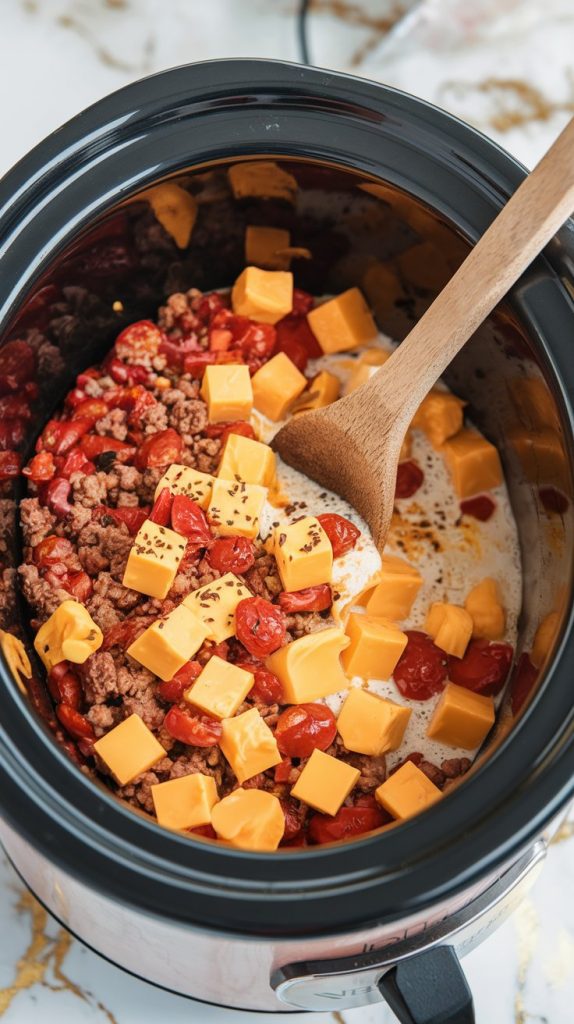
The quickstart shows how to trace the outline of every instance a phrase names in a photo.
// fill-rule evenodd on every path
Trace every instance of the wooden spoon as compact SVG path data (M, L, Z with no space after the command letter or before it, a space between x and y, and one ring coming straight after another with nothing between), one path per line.
M293 417L277 434L272 445L285 461L346 499L366 519L379 550L383 549L392 515L399 454L403 440L419 404L466 342L574 210L574 117L530 175L524 180L436 299L389 359L363 386L330 406Z

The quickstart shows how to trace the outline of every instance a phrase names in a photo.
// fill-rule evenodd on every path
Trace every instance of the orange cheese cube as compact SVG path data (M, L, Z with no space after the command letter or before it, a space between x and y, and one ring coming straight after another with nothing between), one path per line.
M195 773L151 786L151 792L158 823L166 828L177 829L189 829L211 823L211 810L218 800L217 787L214 778L199 773Z
M285 819L279 798L263 790L238 788L214 806L212 813L211 822L219 838L227 842L233 847L240 849L263 852L276 850L283 836L285 827Z
M284 352L279 352L258 370L254 375L252 379L254 402L256 409L271 420L276 421L284 419L291 406L307 386L307 379Z
M269 199L280 199L291 203L295 201L297 190L297 182L293 175L281 168L276 162L260 160L236 163L229 168L227 173L230 186L236 199L252 198Z
M210 422L214 423L235 420L249 420L253 404L253 391L248 366L236 364L207 365L201 387L201 395L208 407L208 414Z
M276 461L274 452L268 445L232 432L227 439L218 470L218 477L232 481L240 480L246 483L269 487L273 484L276 473Z
M346 384L344 390L344 394L347 395L363 385L380 369L380 366L365 363L360 365L353 371Z
M216 478L214 482L207 516L209 522L221 536L242 536L252 539L256 537L259 531L260 516L267 497L267 488L253 484L248 484L241 481Z
M187 538L171 529L157 524L148 519L140 527L130 551L123 578L123 586L158 599L164 599L172 585L187 545Z
M289 270L290 264L290 253L285 251L290 248L290 231L282 229L256 226L247 226L245 234L245 262L249 265L253 265L270 270Z
M203 622L185 604L181 604L166 616L157 620L142 633L127 649L127 654L163 680L169 680L190 660L206 639L208 631Z
M333 551L327 535L316 517L308 516L288 525L281 525L275 528L273 535L273 551L284 590L292 592L332 581Z
M203 473L183 465L174 463L165 472L158 483L155 491L154 500L158 498L162 490L167 487L172 495L184 495L189 497L204 509L208 506L214 479L212 475Z
M473 620L469 613L463 608L447 603L435 602L431 606L427 615L425 627L427 632L433 639L436 645L447 654L462 658L465 652L473 632Z
M441 797L441 792L413 762L407 761L383 783L375 790L375 797L382 807L397 820L403 820L411 817L425 810Z
M341 630L336 628L329 628L315 633L303 636L279 649L266 659L266 667L278 677L282 685L287 703L296 704L314 701L347 688L348 684L341 666L340 655L350 641Z
M446 686L436 707L427 731L428 737L451 746L472 750L480 745L495 722L495 707L493 697L480 695L465 688L449 682Z
M223 660L218 655L213 655L194 683L184 694L184 700L218 719L231 718L236 712L253 686L254 680L253 674Z
M246 316L264 323L273 324L291 312L293 304L293 276L291 272L265 270L249 265L236 280L231 293L233 312L238 315Z
M157 219L164 229L174 240L178 248L183 249L187 247L197 218L197 201L187 190L172 182L165 182L146 191L144 197L149 203Z
M400 746L411 714L411 710L360 688L353 688L346 699L338 717L337 726L346 748L351 751L378 757L389 751L394 751Z
M476 431L463 430L443 444L441 450L453 479L454 488L459 498L464 499L499 486L503 479L499 455L497 449Z
M207 639L219 643L235 635L235 611L240 601L252 596L250 591L240 579L232 573L227 573L214 582L191 592L182 603L192 611L205 625L207 632Z
M465 403L456 396L448 392L436 391L431 391L422 402L412 422L413 426L423 431L434 448L439 448L443 443L462 429L463 423L463 410Z
M295 402L292 408L293 413L299 413L326 407L338 399L340 391L340 382L338 378L327 371L322 371L312 380L306 389Z
M422 576L414 567L399 557L383 554L382 561L381 580L370 594L366 603L367 613L372 616L385 618L395 622L405 620L409 615L413 604L423 582Z
M335 815L359 779L360 771L340 760L315 748L291 792L291 796L307 804L321 813Z
M355 287L350 289L310 311L307 316L310 327L324 353L328 354L353 349L374 339L379 332L361 290Z
M465 601L465 608L472 618L473 624L473 637L494 640L500 639L504 635L506 618L504 608L501 602L499 588L495 579L485 578L470 591Z
M93 744L97 754L106 765L120 786L124 786L130 783L141 774L148 771L164 757L166 752L154 735L137 714L133 714L126 719Z
M53 666L65 660L78 664L83 664L91 654L98 650L103 641L103 635L101 630L91 617L84 605L75 600L70 599L62 602L47 620L40 628L34 639L34 647L49 673Z
M530 655L530 659L536 668L541 668L553 647L558 631L560 623L560 616L557 611L553 611L546 616L541 622L536 632Z
M360 676L365 679L386 679L391 676L397 663L407 644L407 636L390 621L365 614L351 613L347 625L346 632L351 642L341 657L347 677Z
M239 715L223 720L220 747L240 783L242 783L256 775L280 763L282 759L273 733L260 714L257 708L253 707Z

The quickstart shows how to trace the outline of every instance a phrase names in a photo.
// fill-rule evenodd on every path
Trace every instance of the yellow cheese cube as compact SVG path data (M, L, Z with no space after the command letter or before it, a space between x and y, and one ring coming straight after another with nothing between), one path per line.
M99 649L103 641L102 631L93 620L85 607L77 601L71 599L64 601L40 628L34 639L34 647L49 673L53 666L64 660L82 665L92 653Z
M348 677L359 676L366 679L386 679L391 676L397 663L407 644L408 637L390 621L365 614L351 613L347 625L346 632L351 642L342 657L344 669Z
M340 391L340 382L338 378L327 371L321 371L310 383L293 405L292 412L297 414L315 409L323 408L331 404L338 399Z
M283 836L285 828L285 817L279 799L271 793L262 790L237 788L213 808L211 822L219 838L226 841L233 847L240 849L263 852L276 850Z
M285 251L290 248L290 231L282 229L256 226L247 226L245 234L245 262L249 265L253 265L270 270L289 270L290 264L290 253Z
M224 719L222 723L222 735L220 741L220 748L240 783L280 763L282 759L273 733L260 714L257 708L253 707L238 716Z
M275 422L284 419L291 406L307 386L307 379L284 352L279 352L258 370L252 378L252 383L255 408L264 415Z
M195 773L151 786L151 792L158 823L166 828L177 829L190 829L211 823L211 810L218 800L217 787L214 778L199 773Z
M468 498L476 494L499 486L503 479L499 455L497 449L481 435L471 430L462 430L447 441L440 447L452 477L455 490L460 499Z
M293 303L293 276L291 272L283 271L269 271L248 265L236 280L233 286L231 296L233 312L268 324L274 324L292 311Z
M290 592L296 591L324 583L330 583L332 578L333 552L329 539L317 518L310 516L303 518L292 524L276 527L273 536L273 551L284 590Z
M315 633L306 635L281 648L266 659L265 666L280 679L287 702L293 704L311 702L345 689L348 685L341 666L340 655L350 641L341 630L336 628L329 628Z
M376 364L365 362L360 362L352 373L347 382L344 389L344 395L349 394L367 382L380 368L380 364ZM385 356L385 361L390 357L390 353L382 352L380 353Z
M490 730L495 721L495 707L493 697L480 695L465 688L449 682L446 686L436 707L427 731L428 737L450 746L472 750L480 745Z
M127 649L127 653L150 671L163 680L169 680L185 665L201 646L207 636L208 631L204 623L185 604L181 604L166 616L157 620L140 635Z
M546 659L553 647L558 631L560 624L560 616L557 611L553 611L546 616L541 622L536 632L530 655L530 659L536 668L540 668L544 663Z
M236 712L253 686L254 680L253 674L223 660L218 655L213 655L194 683L184 694L184 700L218 719L231 718Z
M436 646L448 654L459 658L463 657L473 632L473 621L471 615L463 608L447 603L435 602L431 606L427 615L425 629L433 639Z
M145 192L144 197L150 204L155 216L165 230L174 240L178 248L185 249L189 243L190 239L197 216L197 202L193 195L177 184L170 182L166 182L150 189Z
M473 623L472 637L493 640L499 639L504 635L505 627L505 611L501 602L499 588L495 579L485 578L470 591L465 601L465 609L471 616Z
M269 445L231 432L227 439L218 470L218 477L230 481L242 481L246 483L269 487L273 484L276 473L276 461L275 454Z
M451 393L439 391L431 391L422 402L411 424L425 433L434 448L439 448L443 443L462 429L463 423L463 408L466 403Z
M121 787L130 783L141 774L149 770L165 757L166 752L151 731L137 714L133 714L126 719L93 744L97 754L106 765Z
M187 541L185 537L168 528L157 524L148 519L140 527L130 551L123 578L123 586L158 599L165 598L172 585L187 545Z
M228 179L235 199L253 198L272 199L280 199L294 203L297 191L297 182L293 175L279 167L274 161L265 161L261 160L237 163L228 168Z
M207 639L219 643L235 635L235 614L236 608L240 601L252 596L249 590L238 577L231 573L227 573L219 579L190 593L183 602L204 624L207 630Z
M340 760L315 748L291 792L292 797L302 801L321 813L335 815L359 779L360 771Z
M249 420L253 404L253 391L248 367L240 364L208 365L205 370L201 387L201 395L208 407L208 416L211 423L241 420Z
M207 517L209 522L221 536L241 536L253 539L258 535L260 517L267 495L267 488L253 484L249 484L235 480L226 480L218 478L214 481Z
M180 464L172 464L160 479L155 491L154 500L156 500L163 489L167 487L172 495L183 495L189 497L203 509L207 508L211 494L214 479L212 475L200 472Z
M372 616L385 618L394 621L402 621L408 617L415 599L423 582L422 577L415 567L399 557L383 554L382 561L381 580L368 597L366 604L367 613Z
M389 751L394 751L400 746L411 714L411 710L360 688L353 688L344 702L337 721L337 727L347 750L378 757Z
M377 788L375 795L377 800L395 819L402 820L422 812L441 797L441 792L413 762L407 761L383 783Z
M310 311L307 315L308 322L324 353L328 354L352 349L371 340L377 336L377 327L361 291L356 287L350 289Z

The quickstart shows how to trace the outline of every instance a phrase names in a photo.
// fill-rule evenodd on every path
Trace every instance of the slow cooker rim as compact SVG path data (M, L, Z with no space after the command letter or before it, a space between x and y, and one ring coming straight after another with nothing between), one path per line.
M318 76L323 77L325 73L299 68L295 65L288 65L281 62L272 62L262 61L258 62L244 61L218 61L216 62L206 62L201 65L197 65L190 69L177 69L163 73L150 79L144 80L144 84L154 83L156 79L163 78L172 80L173 75L182 71L188 72L192 70L194 74L200 73L202 69L216 64L220 67L225 65L230 71L230 66L234 68L232 76L236 84L240 87L241 83L238 79L237 72L238 66L245 72L244 85L254 88L254 64L258 66L258 70L262 72L271 65L274 69L279 66L283 69L290 69L291 73L295 68L298 77L304 81L307 87L309 82ZM296 856L300 864L307 859L319 859L333 855L338 856L343 854L344 850L340 847L332 847L328 849L308 851L301 854L288 853L284 854L278 854L261 858L256 855L239 855L234 851L223 850L216 848L210 848L210 857L217 849L217 854L225 856L231 855L238 861L245 863L254 859L257 863L262 859L265 865L276 864ZM360 80L328 72L329 77L338 80L342 80L344 84L349 81L354 83L354 87L363 93L368 92L370 100L375 101L370 92L376 92L385 96L393 98L399 109L403 103L401 114L405 114L404 106L418 114L421 106L428 107L429 105L423 104L406 94L397 93L396 91ZM142 88L142 81L119 91L88 110L73 120L68 126L60 130L62 134L62 144L66 145L65 135L73 139L81 138L82 126L87 115L96 113L107 106L113 101L126 100L128 101L132 91ZM496 150L509 170L520 173L519 165L502 150L477 132L464 126L455 119L433 107L428 108L433 112L435 119L452 129L455 135L466 137L466 133L470 133L480 139L482 148L486 145L491 149ZM25 158L0 184L0 201L2 197L2 186L4 186L4 192L11 189L10 181L26 170L23 166L29 158ZM358 854L359 847L368 847L373 843L380 843L382 836L362 841L358 840L351 844L354 853ZM31 154L42 161L41 156L45 149L51 149L47 143L43 143ZM404 826L396 832L408 830L421 823L422 818L410 826ZM8 682L4 665L2 665L2 681L6 686ZM139 819L131 812L126 811L133 823L139 823ZM162 832L162 838L166 843L174 838ZM469 779L465 785L464 792L468 795L468 788L474 780ZM477 774L476 779L492 762L492 758ZM112 798L115 810L125 810ZM525 721L531 717L532 707L523 720L522 727ZM544 816L548 818L552 817L556 809L554 808ZM453 793L449 797L449 802L457 795ZM29 715L29 709L24 707L24 713ZM70 764L64 765L69 773ZM53 255L53 250L45 258ZM185 840L186 845L189 846L189 840ZM28 204L31 199L28 193ZM516 178L516 174L512 175L508 176ZM479 873L483 874L486 869L484 869ZM151 826L158 831L157 826ZM192 844L197 845L205 846L205 844ZM52 751L54 746L51 742Z

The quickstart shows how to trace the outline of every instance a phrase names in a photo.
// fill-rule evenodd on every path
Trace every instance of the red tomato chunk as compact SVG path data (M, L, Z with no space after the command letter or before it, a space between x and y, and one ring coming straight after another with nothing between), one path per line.
M401 694L410 699L424 701L442 691L448 672L448 659L444 652L438 648L427 634L419 631L405 631L408 638L407 645L395 669L393 678Z
M198 504L185 495L176 495L173 499L171 510L171 526L177 532L188 538L188 553L197 551L208 546L211 542L212 536L205 514Z
M207 560L212 568L224 574L228 572L239 573L244 573L253 566L255 559L255 551L252 541L244 537L217 538L212 544L207 554Z
M424 479L424 474L422 470L415 461L408 461L400 462L398 466L395 496L398 499L405 499L413 496L423 483Z
M470 516L482 522L488 521L492 516L496 509L496 505L493 499L487 495L481 495L465 500L460 503L460 507L462 514Z
M344 517L335 513L327 513L316 516L326 534L331 544L334 557L339 557L354 548L360 536L360 531L354 524Z
M221 736L222 727L220 722L204 714L193 714L175 706L168 711L164 722L164 726L173 738L185 744L203 747L210 747L218 743Z
M279 596L279 605L285 613L309 612L313 611L320 612L328 609L332 606L333 600L332 591L329 584L322 584L307 588L300 591L290 592L282 592Z
M309 757L315 749L326 750L334 741L337 731L337 725L335 717L328 707L320 704L308 703L290 707L281 714L276 724L275 735L280 752L290 757L305 758Z
M510 671L513 655L513 649L511 645L500 643L491 643L480 639L471 641L462 660L454 657L449 657L449 677L452 682L485 696L497 694L502 689Z
M171 703L179 703L183 696L184 691L188 689L202 671L202 667L200 663L196 661L190 661L179 670L171 680L163 681L158 684L157 691L161 698Z
M388 822L388 818L381 809L374 807L363 807L359 806L349 807L343 806L334 817L320 814L314 814L309 821L308 832L309 840L315 844L323 844L351 838L374 830L379 828Z
M284 614L280 609L261 597L253 597L242 600L238 605L236 611L236 636L251 655L262 658L266 657L282 646L286 639L286 627Z
M244 660L237 663L238 667L250 672L254 675L254 684L249 694L250 697L259 702L268 706L277 703L281 704L285 702L282 684L275 674L256 663Z

